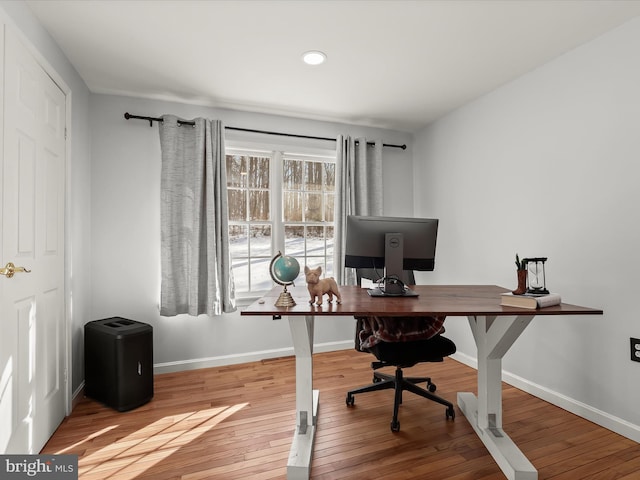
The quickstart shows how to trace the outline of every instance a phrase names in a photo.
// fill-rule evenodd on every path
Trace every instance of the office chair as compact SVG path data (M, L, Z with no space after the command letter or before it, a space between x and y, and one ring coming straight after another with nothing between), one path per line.
M402 342L382 342L365 349L361 348L359 334L364 327L365 317L356 317L356 331L355 346L356 350L371 353L379 360L371 363L373 371L373 384L348 391L346 399L347 406L353 406L355 402L354 395L369 392L387 389L394 389L395 393L393 415L390 427L393 432L397 432L401 429L398 417L399 407L402 403L402 395L405 390L446 406L446 419L455 419L455 411L451 403L434 394L436 386L429 377L405 377L402 370L423 362L442 362L445 357L455 353L456 347L452 341L438 334L428 339L415 340ZM381 277L374 269L357 269L356 273L359 286L363 277L377 282ZM406 271L402 280L407 285L415 284L414 276L412 271ZM386 366L395 366L395 374L391 375L375 371ZM417 385L425 382L426 389Z

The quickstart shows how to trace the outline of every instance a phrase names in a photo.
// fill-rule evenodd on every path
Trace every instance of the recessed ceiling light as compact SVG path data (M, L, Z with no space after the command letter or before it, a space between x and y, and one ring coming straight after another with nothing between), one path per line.
M309 65L318 65L322 64L326 60L326 56L323 52L319 51L309 51L304 53L302 58L305 63Z

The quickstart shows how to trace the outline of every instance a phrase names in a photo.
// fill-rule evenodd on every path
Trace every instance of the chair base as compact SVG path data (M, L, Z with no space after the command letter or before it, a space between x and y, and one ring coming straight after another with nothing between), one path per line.
M400 424L398 420L399 407L402 403L402 392L406 390L447 407L446 414L446 419L455 419L455 411L452 403L445 400L433 393L436 389L436 385L432 383L430 377L404 377L402 367L396 367L395 375L391 375L378 372L374 372L374 384L348 391L346 401L347 406L353 406L355 402L354 395L369 392L390 389L394 389L395 393L393 416L391 423L391 430L397 433L400 429ZM418 383L426 383L426 389L417 386Z

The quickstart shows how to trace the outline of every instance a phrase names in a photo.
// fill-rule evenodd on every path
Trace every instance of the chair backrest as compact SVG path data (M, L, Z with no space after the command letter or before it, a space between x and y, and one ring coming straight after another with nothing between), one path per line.
M362 279L367 279L376 282L382 278L382 274L376 269L370 268L357 268L356 273L357 283L359 287L362 283ZM363 328L362 321L363 320L356 317L355 344L355 348L357 351L366 352L360 348L359 333ZM413 270L405 270L403 273L403 278L400 280L406 285L415 285L415 278Z

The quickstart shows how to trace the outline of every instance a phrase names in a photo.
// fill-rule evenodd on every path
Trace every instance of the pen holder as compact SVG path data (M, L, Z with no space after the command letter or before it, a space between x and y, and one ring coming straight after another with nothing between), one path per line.
M511 292L515 295L520 295L524 294L527 290L527 269L518 269L517 272L517 281L518 279L517 289Z

